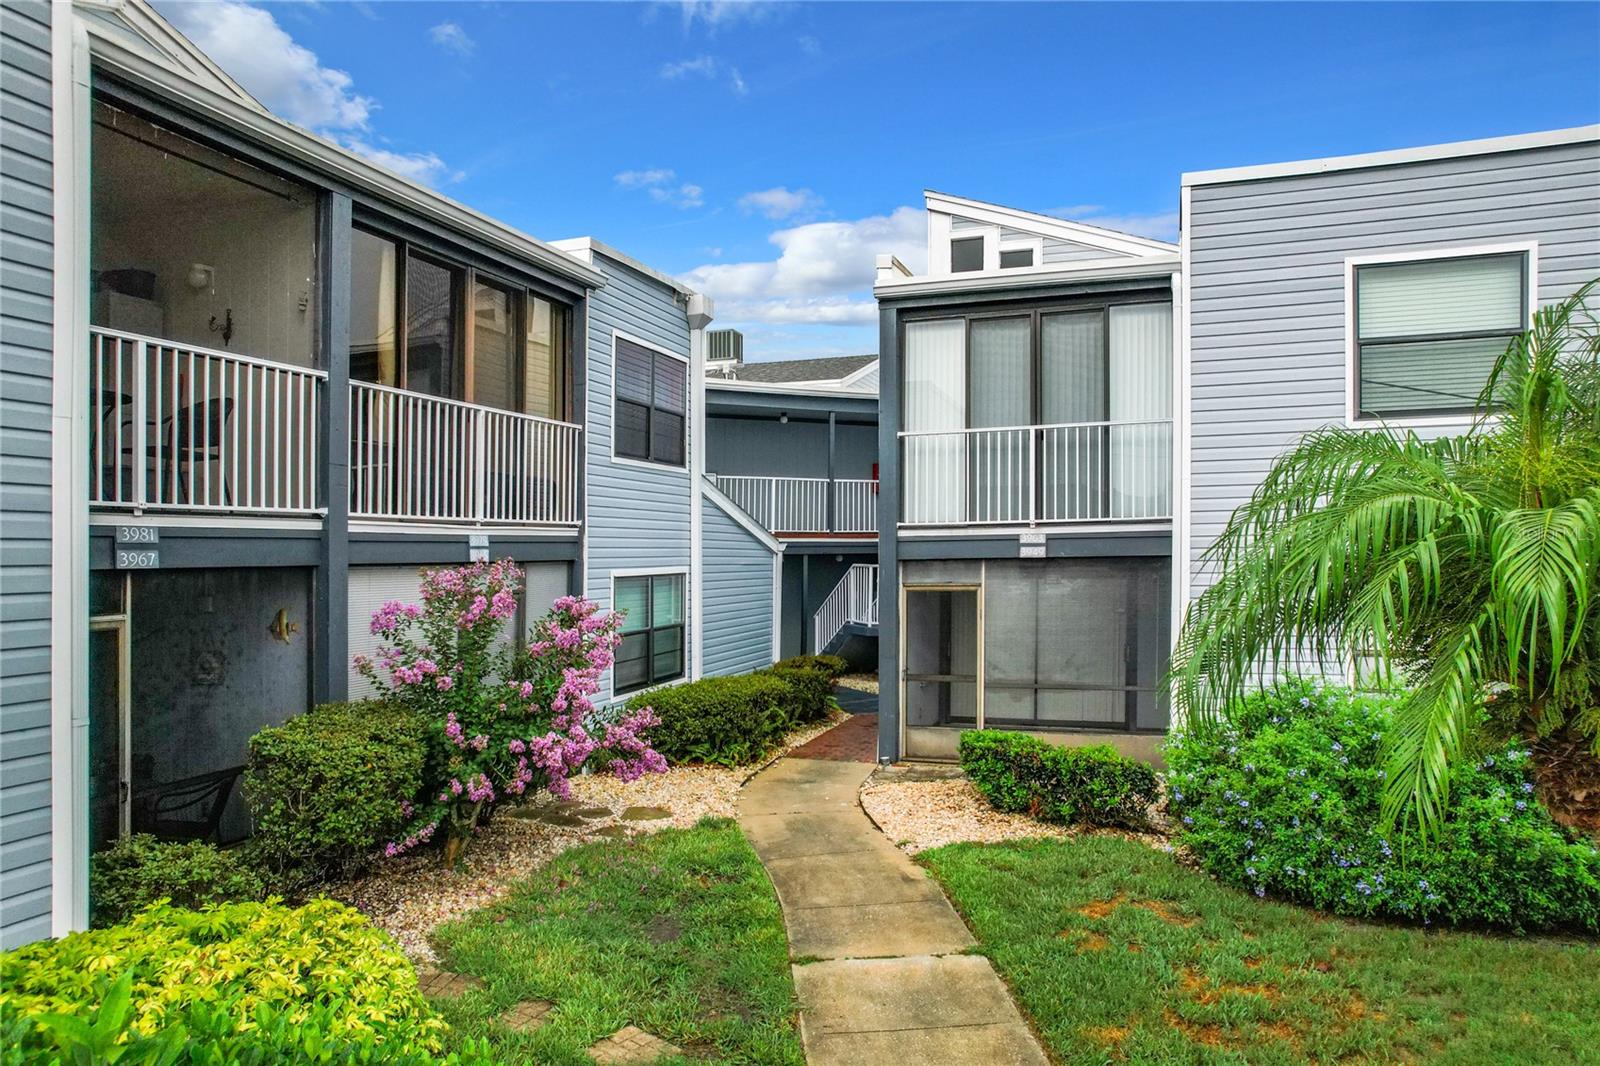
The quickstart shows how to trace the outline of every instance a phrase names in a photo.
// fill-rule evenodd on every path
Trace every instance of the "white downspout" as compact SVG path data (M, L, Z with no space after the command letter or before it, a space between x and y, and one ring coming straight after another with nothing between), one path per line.
M703 677L703 522L705 458L705 386L706 328L713 319L714 307L712 298L696 292L689 297L687 311L690 334L690 430L691 521L690 609L691 615L691 681Z

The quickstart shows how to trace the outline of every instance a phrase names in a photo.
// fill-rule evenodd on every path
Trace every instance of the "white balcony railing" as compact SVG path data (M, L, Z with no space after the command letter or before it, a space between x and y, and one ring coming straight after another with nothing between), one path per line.
M901 433L904 495L902 525L1032 524L1125 520L1162 520L1171 518L1172 422L1164 419Z
M870 479L834 479L710 474L710 480L769 532L789 534L826 533L877 533L877 481ZM830 522L830 497L833 502Z
M90 409L91 507L135 511L170 511L313 514L324 506L318 496L318 415L325 398L325 372L98 327L90 328Z
M853 564L826 598L814 616L814 650L819 653L823 651L849 623L878 626L879 580L879 567L875 564Z
M534 526L579 524L578 490L583 428L576 425L364 382L350 383L350 517L357 519L461 524Z

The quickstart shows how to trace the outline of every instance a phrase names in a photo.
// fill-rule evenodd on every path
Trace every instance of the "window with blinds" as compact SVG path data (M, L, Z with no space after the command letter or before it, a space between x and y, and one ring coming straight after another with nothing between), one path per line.
M684 577L680 574L625 577L614 578L614 608L625 616L621 627L622 639L614 658L613 692L618 695L681 678L684 673Z
M615 347L615 374L614 451L617 456L677 466L685 465L685 433L687 394L687 366L684 360L619 337Z
M1459 413L1473 410L1495 362L1527 324L1527 255L1519 253L1357 265L1354 273L1357 382L1356 409L1364 418Z

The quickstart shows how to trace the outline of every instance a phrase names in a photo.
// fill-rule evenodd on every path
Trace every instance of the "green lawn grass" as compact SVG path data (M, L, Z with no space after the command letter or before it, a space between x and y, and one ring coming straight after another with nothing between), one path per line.
M1361 924L1259 899L1218 883L1143 845L1110 836L1070 840L948 846L923 855L1058 1059L1064 1063L1182 1063L1419 1062L1450 1064L1600 1063L1600 1015L1593 1004L1600 981L1600 948L1595 942L1516 938Z
M591 844L566 853L491 906L440 930L436 939L446 966L482 978L484 987L440 1007L456 1038L489 1037L504 1063L592 1064L585 1049L624 1026L634 1024L686 1050L685 1061L802 1064L786 937L777 900L756 855L732 821L707 819L694 829L666 831L629 840ZM511 1033L495 1021L502 1012L523 999L543 999L556 1004L546 1023L530 1035Z

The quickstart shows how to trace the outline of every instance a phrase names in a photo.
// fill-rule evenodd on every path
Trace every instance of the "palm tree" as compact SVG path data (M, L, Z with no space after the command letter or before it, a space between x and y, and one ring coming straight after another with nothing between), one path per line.
M1600 612L1593 603L1600 586L1600 334L1585 301L1599 278L1564 302L1544 308L1499 359L1478 402L1478 416L1466 434L1424 441L1413 432L1325 427L1309 434L1279 460L1205 555L1217 581L1189 606L1169 677L1175 702L1202 728L1264 675L1371 659L1403 677L1414 689L1400 709L1388 756L1385 810L1387 821L1414 820L1423 838L1433 836L1448 810L1450 765L1494 732L1576 739L1600 775Z

